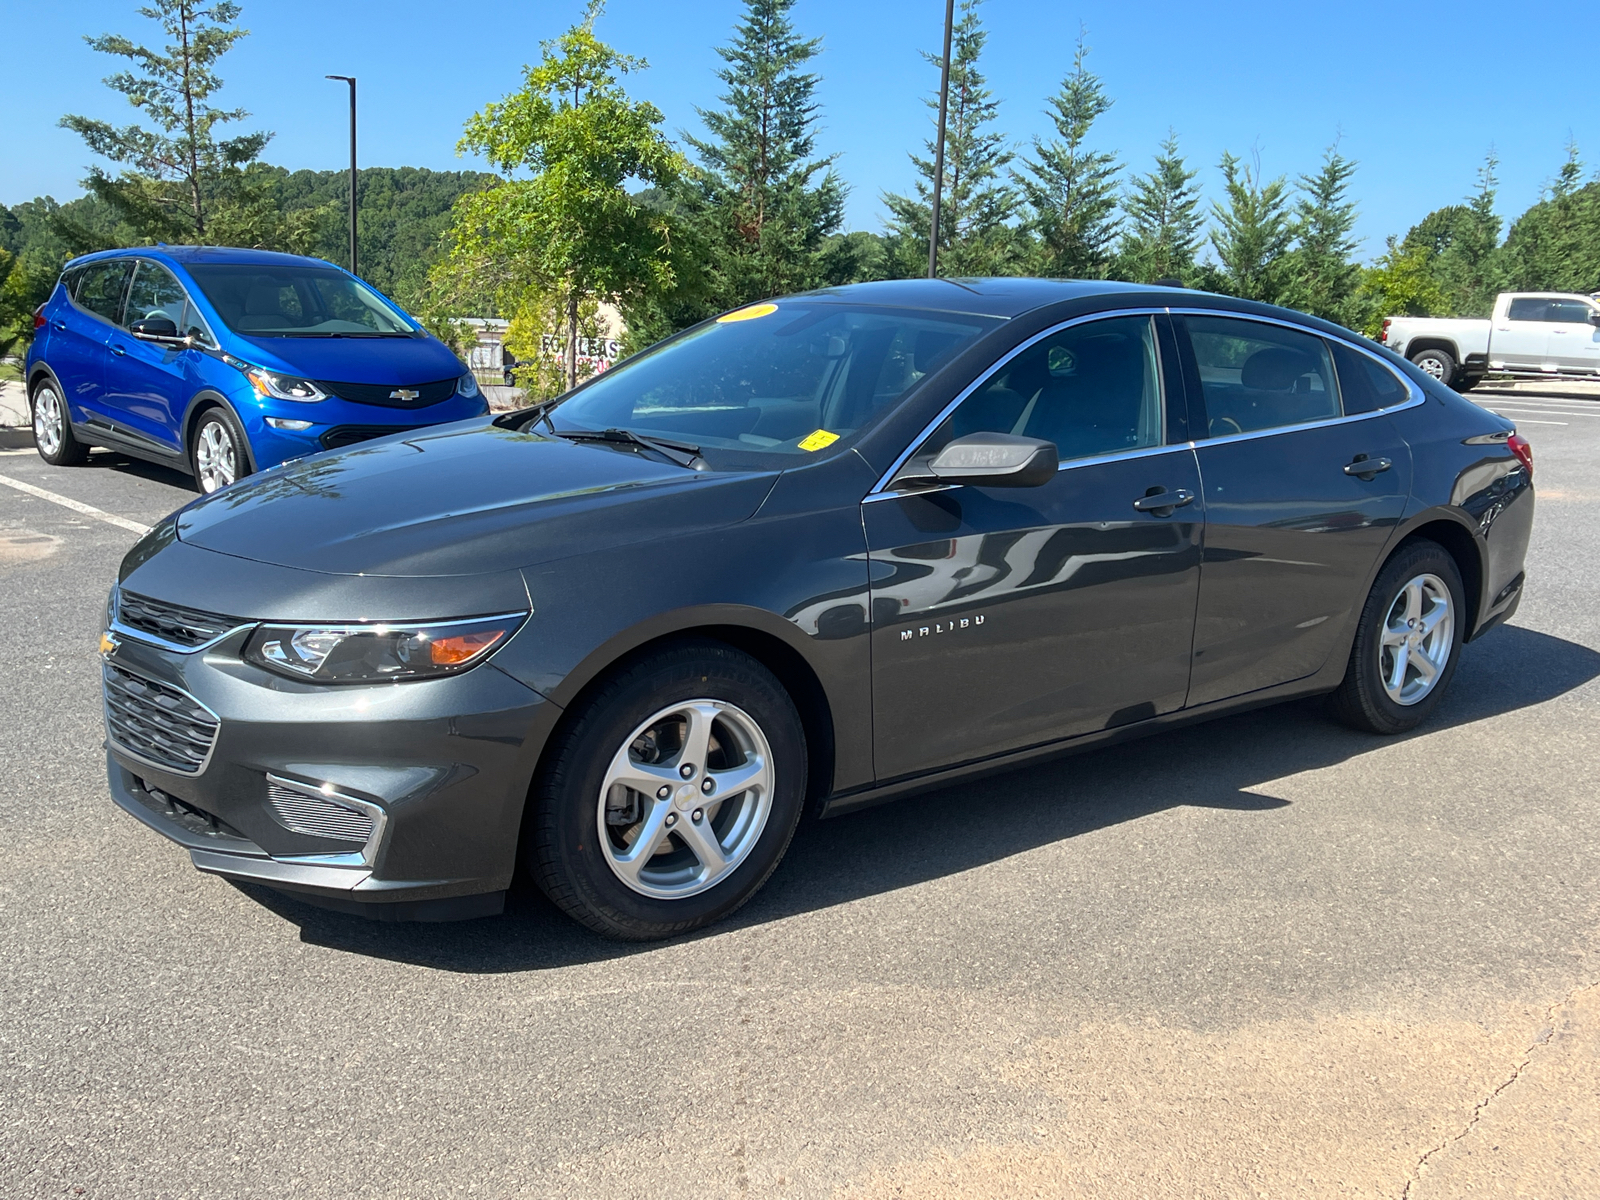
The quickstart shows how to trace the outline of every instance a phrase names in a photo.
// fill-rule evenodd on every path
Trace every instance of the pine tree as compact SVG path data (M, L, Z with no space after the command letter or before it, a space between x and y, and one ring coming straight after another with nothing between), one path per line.
M962 0L952 44L943 190L940 207L939 252L940 274L947 276L1006 275L1020 266L1020 239L1010 223L1017 213L1020 200L1003 174L1013 159L1004 134L993 129L999 109L978 66L987 35L977 14L982 0ZM887 225L891 271L906 277L924 274L928 258L935 142L925 142L928 157L910 156L919 176L915 196L890 194L883 197L891 215ZM942 71L943 56L924 53L924 60ZM937 117L938 93L928 103Z
M155 0L140 13L159 22L172 41L159 52L114 34L85 39L93 50L130 60L135 68L112 75L104 81L147 115L157 131L135 124L120 128L101 120L70 114L59 123L83 137L90 150L125 168L116 178L93 166L84 186L109 203L145 240L200 242L249 238L272 242L274 213L259 175L248 171L272 135L258 132L218 141L217 128L249 116L243 109L222 110L207 102L223 85L214 68L222 57L247 31L234 25L242 9L230 0L219 0L208 7L194 0Z
M1058 136L1048 141L1036 137L1032 144L1036 160L1025 160L1025 172L1013 173L1030 212L1030 228L1039 238L1034 252L1038 273L1047 276L1092 279L1104 278L1112 265L1114 243L1120 226L1115 180L1122 167L1114 154L1087 149L1086 142L1095 121L1111 108L1113 101L1105 95L1100 79L1086 68L1088 47L1080 31L1072 71L1049 103L1049 114Z
M1600 182L1583 183L1583 166L1575 144L1568 144L1567 159L1543 196L1512 225L1502 249L1503 284L1513 290L1548 290L1590 292L1600 288Z
M1499 243L1500 219L1495 213L1498 159L1492 147L1478 172L1476 191L1462 204L1447 206L1431 213L1409 231L1401 244L1402 251L1423 247L1429 271L1446 300L1444 310L1434 315L1477 317L1488 317L1504 280L1505 262Z
M1292 228L1296 244L1288 264L1290 275L1284 302L1311 314L1354 328L1361 324L1361 267L1352 259L1358 242L1351 236L1357 217L1356 205L1347 199L1349 184L1357 165L1338 153L1336 144L1325 152L1322 168L1314 175L1301 175L1301 197L1296 205Z
M1254 170L1226 151L1220 163L1228 204L1213 203L1212 213L1215 224L1210 239L1220 264L1218 283L1222 290L1239 298L1278 303L1286 283L1286 258L1293 239L1288 204L1287 183L1282 176L1262 184L1258 162Z
M1198 276L1195 260L1203 241L1201 234L1204 219L1200 212L1201 192L1195 181L1199 172L1189 169L1179 152L1176 136L1170 129L1150 173L1133 177L1131 191L1123 202L1127 224L1118 253L1118 273L1129 280L1147 283L1167 277L1192 287Z
M813 158L818 111L814 93L819 76L801 70L818 52L822 40L798 38L788 15L796 0L745 0L745 11L732 43L717 50L728 65L717 73L728 89L720 98L725 107L717 111L698 110L711 138L687 138L704 165L684 190L683 209L699 226L710 257L707 273L710 312L770 296L813 288L825 281L824 243L841 226L846 190L832 169L833 157Z

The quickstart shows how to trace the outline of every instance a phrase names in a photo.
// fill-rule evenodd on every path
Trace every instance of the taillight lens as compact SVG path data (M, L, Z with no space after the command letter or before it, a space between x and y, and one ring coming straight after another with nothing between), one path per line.
M33 328L36 330L43 327L47 323L46 319L43 315L43 304L33 313Z
M1379 339L1379 343L1387 344L1388 336L1391 323L1391 319L1385 318L1382 323Z
M1533 471L1533 454L1531 446L1527 439L1516 433L1512 433L1507 440L1507 446L1522 466L1531 480Z

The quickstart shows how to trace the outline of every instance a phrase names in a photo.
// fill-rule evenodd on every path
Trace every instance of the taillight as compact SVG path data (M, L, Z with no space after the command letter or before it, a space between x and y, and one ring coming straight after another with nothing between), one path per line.
M46 319L43 315L43 304L33 313L33 328L36 330L43 327L47 323Z
M1389 331L1391 323L1390 317L1383 320L1379 338L1379 342L1383 344L1387 344Z
M1522 466L1530 479L1533 471L1533 455L1531 444L1519 434L1512 432L1507 441L1507 446Z

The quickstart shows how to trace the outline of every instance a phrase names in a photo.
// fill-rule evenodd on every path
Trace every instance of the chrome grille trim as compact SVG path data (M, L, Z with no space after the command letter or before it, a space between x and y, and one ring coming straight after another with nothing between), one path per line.
M286 829L305 835L364 843L359 853L343 854L279 856L285 861L319 861L336 865L373 865L380 844L388 816L380 805L335 790L329 785L317 786L267 772L268 793L267 806L274 819Z
M103 701L108 741L135 760L176 774L196 776L205 770L215 746L221 718L183 689L131 671L106 661L102 670Z
M181 653L195 653L211 647L236 631L255 624L236 617L196 610L117 589L110 628L124 635Z

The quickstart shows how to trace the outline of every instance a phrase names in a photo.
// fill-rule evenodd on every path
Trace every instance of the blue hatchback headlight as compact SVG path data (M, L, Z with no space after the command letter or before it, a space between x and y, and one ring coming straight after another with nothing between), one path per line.
M480 388L473 374L469 370L459 378L456 390L457 395L466 398L474 398L480 395Z

